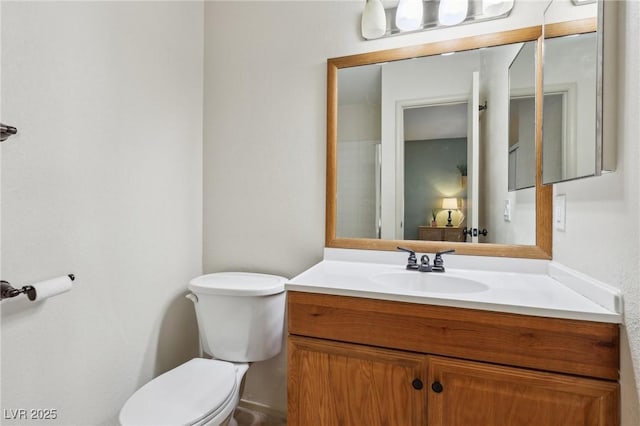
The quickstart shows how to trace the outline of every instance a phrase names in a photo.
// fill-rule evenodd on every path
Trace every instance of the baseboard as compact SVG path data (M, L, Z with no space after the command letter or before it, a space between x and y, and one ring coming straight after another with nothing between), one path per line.
M264 414L270 418L270 419L279 421L286 424L286 413L275 409L267 405L260 403L243 399L241 399L238 405L249 410L257 412Z

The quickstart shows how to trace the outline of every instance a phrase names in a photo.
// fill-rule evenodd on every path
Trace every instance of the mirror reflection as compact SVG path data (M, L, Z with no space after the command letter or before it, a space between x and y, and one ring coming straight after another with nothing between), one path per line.
M463 201L467 199L467 102L455 102L451 103L407 108L403 110L404 140L404 240L432 240L465 241L461 231L465 225L465 219Z
M535 186L536 175L535 146L536 129L535 92L536 75L535 70L535 55L536 43L531 42L523 44L509 68L509 128L508 151L508 187L509 191L524 189Z
M420 45L329 59L327 78L327 164L326 247L391 250L402 244L417 251L431 251L453 248L460 254L539 258L550 258L552 249L552 186L543 185L543 131L557 133L546 138L564 140L574 127L570 109L572 93L562 82L543 94L540 53L543 29L546 39L596 32L596 19L607 18L601 13L603 2L585 5L556 0L545 10L544 25ZM596 129L602 134L602 114L614 117L613 101L605 108L613 79L602 79L602 50L611 48L614 42L601 37L604 24L599 21L597 36L597 82ZM596 142L602 149L596 151L597 172L615 169L615 146L605 147L605 138L596 136ZM432 135L422 133L422 124L430 122L429 131L462 128L466 131ZM467 113L438 113L440 108L457 108ZM529 62L535 64L535 84L531 83ZM543 130L542 107L551 118L545 117L547 128ZM518 68L528 69L529 77L519 74ZM558 170L547 160L547 171ZM547 146L547 156L559 157ZM607 57L615 57L615 50L608 50Z
M522 96L534 94L536 41L530 41L433 56L338 69L337 140L337 205L336 238L369 238L534 245L536 236L535 205L535 188L510 194L508 188L510 93L518 80ZM535 177L535 126L529 156L521 155L522 168L531 171ZM522 122L535 123L535 109L528 111L524 105L519 115ZM509 69L516 57L522 58L520 67Z
M592 176L616 170L615 125L606 125L615 121L615 110L612 106L612 95L615 91L615 69L609 69L608 65L615 63L616 49L613 37L605 36L605 26L615 28L616 2L574 2L572 6L563 1L552 0L544 11L544 30L543 88L545 96L544 105L542 151L543 156L542 171L542 183L548 184ZM572 20L566 19L568 15L575 16ZM606 64L603 59L606 50L607 59Z
M543 84L545 97L543 111L543 184L551 183L596 175L596 112L597 78L596 74L597 50L597 38L594 32L549 39L545 39Z

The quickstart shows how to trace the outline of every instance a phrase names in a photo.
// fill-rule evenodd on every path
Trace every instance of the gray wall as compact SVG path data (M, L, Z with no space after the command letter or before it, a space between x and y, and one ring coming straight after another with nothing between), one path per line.
M432 209L438 209L439 226L447 223L448 211L442 211L442 199L446 197L455 197L459 199L466 199L466 188L462 188L460 174L456 166L460 164L466 164L467 156L467 141L466 138L447 139L420 141L405 141L405 208L404 223L405 239L418 240L418 226L430 225L432 218ZM460 188L454 193L443 193L441 188ZM453 211L452 217L459 220ZM454 225L458 224L454 220Z

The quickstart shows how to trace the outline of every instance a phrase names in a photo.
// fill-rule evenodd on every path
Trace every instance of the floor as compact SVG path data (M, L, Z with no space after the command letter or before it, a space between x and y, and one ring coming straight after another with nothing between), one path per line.
M243 407L237 407L234 416L239 426L286 426L286 419L278 418L256 411Z

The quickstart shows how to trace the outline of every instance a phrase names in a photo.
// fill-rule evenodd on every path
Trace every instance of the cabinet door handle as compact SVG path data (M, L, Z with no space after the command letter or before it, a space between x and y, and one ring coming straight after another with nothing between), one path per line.
M443 391L443 387L441 383L437 381L436 381L432 383L431 387L433 391L437 393L441 393Z
M414 379L412 383L413 388L417 390L421 390L423 387L423 382L419 379Z

